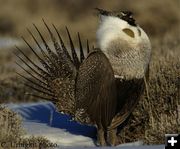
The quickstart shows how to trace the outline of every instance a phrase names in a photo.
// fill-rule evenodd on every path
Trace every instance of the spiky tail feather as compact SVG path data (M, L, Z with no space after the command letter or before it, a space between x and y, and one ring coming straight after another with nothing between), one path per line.
M38 34L42 41L43 47L31 31L28 28L27 30L31 36L38 48L42 53L40 54L33 48L27 40L22 37L25 43L33 53L36 57L42 66L42 67L38 65L32 60L18 47L15 48L21 53L21 56L15 54L20 60L27 68L23 67L21 64L17 63L18 66L25 72L26 72L29 77L27 77L21 74L17 73L20 76L26 81L25 85L37 92L34 94L28 94L36 97L51 101L57 105L57 109L60 111L73 116L75 115L76 111L75 90L75 81L77 72L80 65L85 58L84 50L82 46L81 38L78 32L78 37L80 53L80 58L78 58L70 33L67 27L66 28L67 33L69 40L71 55L71 57L64 43L60 34L53 23L52 26L59 39L59 43L53 33L45 21L43 19L43 22L50 36L51 40L53 44L53 48L52 50L35 24L33 25ZM89 53L89 44L87 40L87 53Z

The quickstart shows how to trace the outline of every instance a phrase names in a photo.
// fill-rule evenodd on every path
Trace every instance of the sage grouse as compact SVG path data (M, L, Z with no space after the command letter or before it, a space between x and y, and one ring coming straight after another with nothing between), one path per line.
M53 25L54 34L45 21L43 21L51 38L54 47L48 45L43 36L35 24L34 26L42 41L43 45L40 44L32 32L28 30L42 54L40 54L23 38L26 44L38 59L42 66L40 66L28 57L21 49L17 48L21 54L21 56L17 55L26 66L27 69L20 65L23 70L27 72L31 79L26 76L20 75L29 82L25 84L39 93L40 94L32 94L33 96L40 97L53 102L57 107L58 111L71 115L75 121L82 123L95 125L97 128L97 133L98 143L103 146L106 145L116 145L116 133L117 127L123 123L129 116L137 104L142 94L145 87L144 77L148 76L148 68L150 60L151 51L151 47L149 39L143 29L137 25L132 16L132 13L127 11L115 12L106 11L97 8L100 19L100 24L97 33L97 38L99 47L90 49L87 41L87 52L84 51L79 33L78 36L80 56L76 52L69 30L66 28L69 39L70 50L66 47L56 27Z

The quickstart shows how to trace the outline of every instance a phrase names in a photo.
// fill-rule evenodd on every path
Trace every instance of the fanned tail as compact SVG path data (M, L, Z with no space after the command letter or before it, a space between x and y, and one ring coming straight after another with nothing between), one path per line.
M27 40L22 37L25 43L29 48L38 60L41 66L37 64L31 59L18 47L16 47L20 54L20 55L15 54L20 60L24 64L16 63L28 76L17 73L20 76L25 80L25 85L34 90L37 93L28 94L36 97L51 101L56 104L58 110L73 116L75 113L76 108L75 97L75 81L78 69L80 65L85 58L85 56L80 36L78 32L79 49L80 53L79 59L78 57L69 31L67 27L66 28L67 33L69 40L71 55L69 53L63 41L61 36L56 27L52 23L52 26L58 38L57 39L51 29L43 19L43 22L50 36L50 38L53 44L53 49L49 46L42 34L36 25L34 23L33 25L42 42L39 42L33 33L28 29L27 30L31 36L40 51L40 54L33 48ZM89 53L89 44L87 40L87 53ZM25 64L26 68L23 66ZM39 43L44 43L42 44Z

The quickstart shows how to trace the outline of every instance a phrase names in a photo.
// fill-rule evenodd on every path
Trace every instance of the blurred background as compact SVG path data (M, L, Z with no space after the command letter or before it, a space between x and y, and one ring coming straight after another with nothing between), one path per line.
M176 43L178 41L180 24L180 0L153 0L149 1L139 0L125 0L127 1L119 0L114 0L110 1L104 0L93 0L89 1L81 0L0 0L0 64L3 65L12 62L8 60L15 57L11 55L14 45L17 44L23 46L24 43L21 42L20 37L23 36L28 40L31 40L30 36L27 31L26 28L32 29L32 25L34 22L43 33L46 38L47 33L42 22L42 18L45 19L48 24L54 23L58 29L63 36L63 38L66 38L65 31L65 26L68 26L73 36L74 41L77 42L77 37L76 33L79 32L84 39L88 39L92 45L96 45L96 31L98 24L98 18L95 10L93 9L97 7L109 10L128 10L133 12L137 23L145 30L150 37L153 46L159 41L168 35L171 39L171 35L172 36L176 37Z
M151 0L147 1L143 0L93 0L11 0L0 0L0 103L7 102L19 102L35 101L39 99L28 97L24 94L27 91L22 82L22 78L17 77L15 71L21 72L20 71L15 63L17 59L13 52L16 51L14 47L15 44L19 46L30 56L32 55L19 37L24 36L28 41L32 41L26 29L29 28L34 32L33 23L35 23L48 41L49 38L42 21L43 17L48 24L54 23L64 38L66 38L65 30L65 26L68 26L71 32L75 43L77 42L77 37L76 33L79 32L84 39L84 42L87 38L92 45L96 45L96 32L98 24L98 18L94 9L97 7L109 10L128 10L133 12L137 23L146 31L149 36L152 43L152 61L150 67L149 97L144 94L144 100L141 101L134 113L129 125L124 128L124 132L120 134L121 142L126 142L135 140L138 138L142 138L146 140L146 143L163 143L163 137L164 133L170 133L180 131L178 127L180 123L178 120L177 106L179 103L179 92L180 76L179 72L180 66L180 0ZM129 130L134 131L133 135L129 134Z
M58 28L63 29L65 25L69 26L74 32L80 32L94 42L95 40L95 34L98 22L98 16L97 18L93 8L97 7L102 8L109 10L129 10L133 12L135 17L137 21L145 30L149 35L156 36L163 36L167 32L173 29L178 28L180 17L180 0L153 0L149 1L139 0L125 0L127 1L119 0L114 0L110 1L104 0L93 0L89 1L81 0L0 0L0 35L3 36L19 37L20 35L26 36L26 27L30 27L34 23L38 24L38 26L42 26L42 17L50 23L54 23Z

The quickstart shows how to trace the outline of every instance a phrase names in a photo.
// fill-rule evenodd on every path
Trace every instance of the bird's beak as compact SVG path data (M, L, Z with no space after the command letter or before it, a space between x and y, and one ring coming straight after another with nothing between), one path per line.
M110 12L99 8L95 8L95 9L98 13L99 15L103 15L108 16Z
M110 12L99 8L95 8L96 11L98 16L99 16L100 20L101 23L108 15L109 17Z

